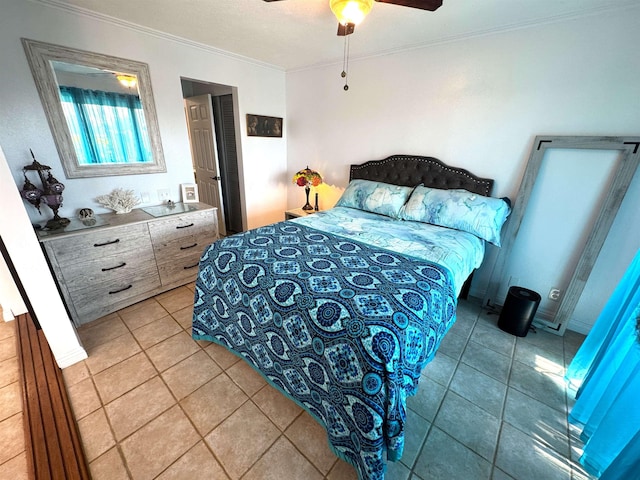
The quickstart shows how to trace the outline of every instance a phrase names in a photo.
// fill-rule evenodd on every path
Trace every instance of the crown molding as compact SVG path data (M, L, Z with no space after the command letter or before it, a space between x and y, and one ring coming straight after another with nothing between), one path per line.
M256 66L273 70L284 72L284 68L248 57L223 50L198 42L194 41L175 35L114 17L60 1L56 0L28 0L28 1L76 15L130 30L139 33L169 41L194 48L231 59Z
M140 33L170 41L245 63L281 72L293 73L338 65L342 60L336 60L321 62L300 67L287 69L279 66L223 50L215 47L134 23L57 0L27 0L27 1L124 28ZM638 9L639 5L636 0L628 0L626 4L620 5L595 7L577 12L572 12L534 20L527 20L461 34L443 37L437 40L404 46L379 52L351 57L350 61L359 61L453 43L504 33L571 21L618 11Z
M420 43L374 53L352 56L349 61L354 62L402 53L479 38L486 37L498 34L522 30L571 21L597 16L605 13L637 9L640 7L638 3L629 3L624 5L596 7L582 11L553 16L542 19L518 22L506 25L455 35L444 37L434 41ZM296 73L319 68L336 66L341 64L343 60L335 60L286 70L287 73Z

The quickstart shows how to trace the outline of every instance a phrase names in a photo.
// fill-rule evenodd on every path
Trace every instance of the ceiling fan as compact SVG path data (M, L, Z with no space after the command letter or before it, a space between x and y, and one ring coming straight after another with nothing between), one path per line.
M373 5L373 0L329 0L330 8L336 16L339 22L337 36L344 36L349 35L354 32L355 26L361 22L369 12ZM424 10L435 11L442 5L443 0L375 0L376 2L393 4L403 6ZM263 0L267 2L282 1L280 0Z

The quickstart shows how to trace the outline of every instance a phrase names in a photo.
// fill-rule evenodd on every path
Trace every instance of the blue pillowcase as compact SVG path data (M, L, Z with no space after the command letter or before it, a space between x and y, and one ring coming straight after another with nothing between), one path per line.
M394 185L366 180L357 179L351 181L338 202L336 206L348 207L397 218L401 209L408 199L415 187L407 187Z
M468 232L495 245L500 246L500 233L503 225L511 211L510 206L505 200L492 197L487 197L461 189L450 190L436 189L422 186L406 187L358 179L350 182L336 206L349 207L404 220L422 222Z
M418 185L401 210L399 217L405 220L423 222L464 231L471 233L495 245L500 247L500 233L503 225L511 211L510 207L505 200L492 197L487 197L461 189L449 190L435 189Z

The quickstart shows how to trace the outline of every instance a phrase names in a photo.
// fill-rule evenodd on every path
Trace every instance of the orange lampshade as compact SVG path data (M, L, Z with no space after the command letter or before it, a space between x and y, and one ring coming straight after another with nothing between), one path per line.
M316 187L322 183L322 176L317 172L308 168L306 168L297 172L293 177L293 183L294 183L301 187L305 187L306 202L302 209L309 212L314 210L314 207L309 202L309 197L310 187L312 186ZM318 202L316 192L316 207Z
M293 182L302 187L311 186L317 186L321 184L323 180L320 174L315 171L308 168L306 168L297 172L293 177Z

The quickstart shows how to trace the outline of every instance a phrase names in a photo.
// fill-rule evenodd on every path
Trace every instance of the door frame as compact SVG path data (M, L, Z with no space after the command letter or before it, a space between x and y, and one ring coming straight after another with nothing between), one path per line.
M244 174L244 166L242 144L242 132L239 111L240 113L238 88L235 86L200 80L188 77L180 77L182 89L183 100L189 96L195 96L201 93L209 93L213 96L230 93L232 95L234 122L235 137L236 141L236 153L238 170L241 211L242 230L246 231L248 226ZM197 93L193 92L188 95L184 87L192 87L197 86L204 90ZM217 91L223 89L224 93ZM191 157L191 162L193 165L193 157ZM189 142L191 145L191 140L189 135Z

